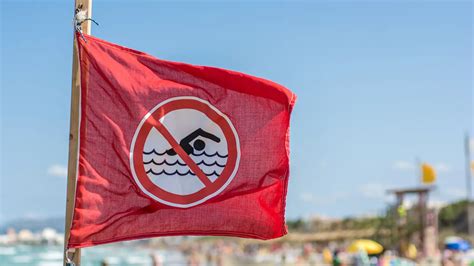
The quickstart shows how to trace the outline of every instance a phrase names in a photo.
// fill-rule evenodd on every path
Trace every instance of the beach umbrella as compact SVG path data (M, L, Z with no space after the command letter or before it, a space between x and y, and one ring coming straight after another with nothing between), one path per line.
M352 242L348 249L349 252L357 252L361 250L362 250L366 251L368 255L380 254L383 250L383 246L380 244L372 240L366 239L360 239L353 242Z
M450 250L465 251L469 250L471 248L470 243L465 240L459 237L447 237L445 241L445 248Z

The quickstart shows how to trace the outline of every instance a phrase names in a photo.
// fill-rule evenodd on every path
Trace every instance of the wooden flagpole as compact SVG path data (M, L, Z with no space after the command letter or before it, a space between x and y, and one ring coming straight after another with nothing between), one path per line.
M69 257L76 266L80 265L80 249L76 249L72 252L66 253L67 246L70 233L75 197L78 157L78 147L80 107L80 74L76 37L74 32L73 54L72 77L71 102L70 115L69 153L68 160L67 193L65 223L65 229L64 248L65 254L63 264L66 265L68 254ZM82 10L86 11L86 18L92 18L92 0L75 0L74 11L74 16L76 12L76 8L82 7ZM87 20L82 23L82 31L87 34L90 34L91 28L91 20Z

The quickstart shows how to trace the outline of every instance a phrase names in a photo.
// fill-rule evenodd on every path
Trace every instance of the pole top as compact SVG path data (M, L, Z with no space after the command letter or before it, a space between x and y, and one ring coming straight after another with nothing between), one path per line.
M90 21L94 22L97 26L99 25L96 21L89 17L88 16L89 9L84 9L84 5L81 3L75 8L74 23L75 31L80 33L85 42L86 40L83 34L83 30L87 33L85 34L90 34ZM83 23L84 25L84 30L83 27Z
M91 17L92 17L92 0L76 0L75 2L74 19L74 25L75 31L76 31L82 34L84 33L90 35L91 31L91 21L98 25Z

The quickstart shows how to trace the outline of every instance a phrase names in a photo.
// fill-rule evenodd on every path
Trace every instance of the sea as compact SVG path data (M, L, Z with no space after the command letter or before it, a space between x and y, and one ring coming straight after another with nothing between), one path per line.
M163 265L186 265L186 259L180 251L149 249L141 247L127 246L97 246L97 247L81 249L81 265L86 266L98 266L105 261L109 265L127 266L132 265L152 265L152 256L159 257ZM18 265L27 266L61 266L63 257L62 246L56 245L47 245L43 246L35 245L15 245L11 246L0 246L0 266L14 266Z

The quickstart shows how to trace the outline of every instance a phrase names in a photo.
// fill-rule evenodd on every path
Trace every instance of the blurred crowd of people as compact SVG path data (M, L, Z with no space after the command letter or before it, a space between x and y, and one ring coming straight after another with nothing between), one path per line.
M222 266L229 265L314 265L341 266L400 266L423 265L429 266L433 265L452 266L469 266L474 265L474 261L467 259L466 253L446 250L436 257L412 260L398 256L397 251L385 250L379 254L373 255L368 254L363 248L356 252L348 251L347 247L343 247L335 245L320 245L309 243L300 244L278 243L276 242L271 244L249 243L244 244L232 241L217 240L215 241L205 241L189 242L181 246L181 251L186 257L188 265Z
M210 266L239 265L328 265L341 266L345 265L366 266L378 266L415 265L415 263L409 260L401 258L389 251L377 256L370 256L362 249L358 252L348 252L343 249L327 247L310 243L294 245L287 243L259 244L254 243L246 244L240 244L236 242L219 241L201 242L191 242L184 244L180 247L182 252L186 257L188 264L193 266L202 265Z

